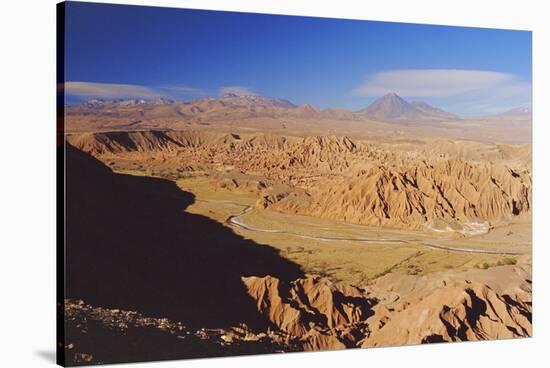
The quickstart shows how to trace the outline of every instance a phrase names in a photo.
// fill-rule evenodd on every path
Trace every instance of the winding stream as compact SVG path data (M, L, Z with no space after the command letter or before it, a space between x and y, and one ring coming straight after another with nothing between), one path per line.
M369 244L378 244L382 243L389 244L415 244L434 249L450 251L456 252L490 254L501 255L520 255L524 253L519 252L479 249L462 248L445 245L418 239L405 240L401 239L379 238L347 237L339 237L313 236L290 231L271 229L258 228L250 225L243 221L243 216L252 210L252 206L236 202L219 200L198 200L196 201L211 203L222 203L242 207L241 212L229 216L225 222L230 226L253 232L273 233L284 234L312 240L327 241L347 241L364 243ZM437 238L434 240L452 240L449 238Z

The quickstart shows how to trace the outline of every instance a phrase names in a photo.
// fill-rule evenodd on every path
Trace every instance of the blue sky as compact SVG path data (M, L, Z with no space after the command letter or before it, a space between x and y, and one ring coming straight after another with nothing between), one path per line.
M66 14L66 88L69 102L97 97L133 97L150 98L161 96L185 100L218 95L230 91L240 94L256 94L287 99L298 104L309 103L317 107L339 107L356 110L366 106L377 97L388 92L395 92L410 100L421 100L462 115L479 115L498 112L531 103L531 32L315 18L223 12L68 2Z

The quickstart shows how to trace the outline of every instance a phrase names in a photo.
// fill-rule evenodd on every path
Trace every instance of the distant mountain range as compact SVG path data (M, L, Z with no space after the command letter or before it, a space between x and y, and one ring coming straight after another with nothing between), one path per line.
M86 101L83 105L92 108L107 108L126 107L130 106L159 105L172 104L176 102L170 99L162 98L158 98L153 100L135 99L111 99L107 100L98 98Z
M532 115L532 109L529 107L520 107L512 109L511 109L497 115L502 116L528 116Z
M153 100L133 99L113 99L109 100L93 99L81 104L67 106L67 113L73 115L84 114L107 115L119 118L127 118L137 120L143 120L148 118L161 119L175 119L191 121L211 121L254 118L266 117L275 118L326 119L341 120L357 120L361 118L350 111L338 108L318 109L308 104L298 106L285 99L281 99L252 95L226 94L218 98L208 97L184 102L161 98Z
M140 99L92 99L79 106L85 106L91 108L105 108L122 107L137 106L160 105L190 104L199 106L205 104L215 106L242 107L280 108L294 108L299 107L284 99L278 99L253 95L241 96L230 93L217 98L210 97L186 102L179 102L165 98L159 98L150 100Z
M119 118L132 121L165 120L164 126L171 121L203 122L255 118L310 119L337 120L351 120L355 121L368 120L402 124L427 123L434 123L459 120L460 117L424 102L418 101L409 102L394 93L387 94L374 101L368 106L355 112L339 108L318 109L308 104L298 106L285 99L272 98L254 95L238 95L229 93L217 98L210 97L183 102L164 98L159 98L151 100L137 99L113 99L109 100L93 99L78 105L69 105L66 112L75 116L82 115L103 115L113 118ZM495 117L529 117L532 110L528 108L522 107L510 110L501 114L493 115Z
M251 106L271 108L296 108L297 106L285 99L278 99L253 95L248 95L242 96L230 93L228 93L219 98L219 100L227 104L237 106Z

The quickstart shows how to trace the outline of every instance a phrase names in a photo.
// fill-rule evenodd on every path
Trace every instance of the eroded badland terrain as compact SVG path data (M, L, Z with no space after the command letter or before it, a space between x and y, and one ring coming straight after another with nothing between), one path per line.
M251 96L229 96L186 103L167 101L96 101L66 108L67 255L66 350L70 364L93 363L395 345L521 337L531 336L531 121L520 111L476 119L462 119L423 103L412 104L390 94L357 113L339 109L318 110L308 105L296 106L287 101Z

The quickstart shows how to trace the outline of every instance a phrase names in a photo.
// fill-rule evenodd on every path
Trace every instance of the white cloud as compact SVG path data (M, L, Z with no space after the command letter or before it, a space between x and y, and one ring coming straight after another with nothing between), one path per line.
M219 89L219 93L220 95L231 94L229 93L234 94L240 96L252 95L256 95L256 93L249 88L248 87L240 86L224 86Z
M69 95L87 98L104 98L108 99L117 98L137 98L150 99L160 97L163 95L162 94L151 88L139 85L125 84L97 83L89 82L70 81L65 83L65 93Z
M460 113L471 114L492 113L506 107L511 108L530 103L531 99L531 84L513 74L490 71L476 70L442 69L410 69L408 70L391 70L372 74L358 87L352 92L356 95L367 97L379 97L387 93L394 92L404 97L416 97L436 100L442 105L451 108Z
M512 86L520 82L518 78L512 74L489 71L471 70L441 69L413 70L395 70L382 72L371 75L362 85L355 89L355 93L362 96L379 96L386 93L395 92L403 96L410 96L421 97L425 96L434 97L445 97L454 96L483 89L500 86Z

